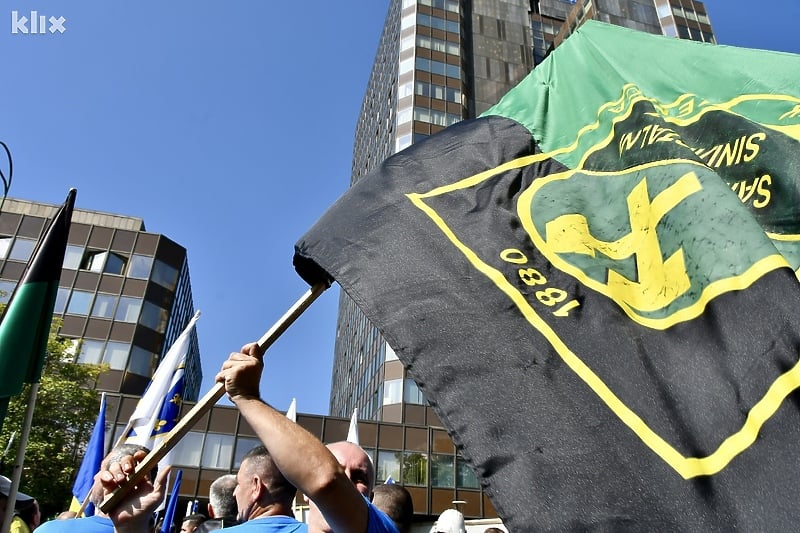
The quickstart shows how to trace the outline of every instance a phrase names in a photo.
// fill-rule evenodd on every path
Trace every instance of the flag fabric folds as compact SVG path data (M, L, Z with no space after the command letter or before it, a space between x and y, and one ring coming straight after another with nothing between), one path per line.
M13 293L0 320L0 429L5 415L10 397L20 394L24 383L38 383L41 376L62 266L66 249L76 194L76 189L70 189L65 201L56 214L34 250L21 279Z
M151 450L177 425L183 394L185 360L191 345L191 332L200 315L198 310L178 338L171 346L157 368L146 391L138 403L129 421L131 432L126 439L126 443L143 445ZM170 464L171 450L162 459L159 463L160 468Z
M87 496L90 492L94 482L94 477L100 470L102 460L105 456L105 440L106 396L103 392L101 399L101 403L98 416L89 441L85 450L83 459L72 488L73 499L69 509L71 511L78 512ZM94 516L94 506L90 501L85 508L82 514L88 516Z
M461 122L396 154L354 184L296 244L294 264L309 284L334 278L385 337L433 407L510 530L784 530L798 523L800 410L794 392L800 384L800 285L797 278L800 236L800 56L669 39L592 21L585 23L525 79L478 119Z

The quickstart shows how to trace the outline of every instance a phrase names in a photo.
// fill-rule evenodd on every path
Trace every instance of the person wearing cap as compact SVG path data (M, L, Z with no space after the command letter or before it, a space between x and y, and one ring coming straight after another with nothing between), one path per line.
M7 504L11 489L12 484L10 479L4 476L0 475L0 524L4 524ZM15 510L16 510L31 504L34 499L33 497L18 491L16 497Z
M464 517L462 513L455 509L445 509L439 516L430 533L465 533L466 529Z
M41 515L38 503L35 498L28 502L16 507L15 511L15 515L10 525L10 533L30 533L40 525Z

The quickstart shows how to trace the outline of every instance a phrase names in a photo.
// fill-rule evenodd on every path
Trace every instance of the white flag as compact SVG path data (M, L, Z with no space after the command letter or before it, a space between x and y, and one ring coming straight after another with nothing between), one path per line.
M174 420L162 420L162 409L165 403L169 402L176 403L179 409L180 397L174 397L177 389L182 387L183 374L186 356L190 347L191 331L200 315L199 310L190 321L184 330L168 351L156 370L148 387L130 418L129 424L133 430L126 440L127 443L143 445L152 450L156 444L156 437L165 435L174 425ZM163 460L158 464L165 464L168 462ZM183 395L181 390L178 394Z
M357 408L354 408L353 413L351 417L350 424L348 432L347 441L355 444L360 445L359 439L357 417Z
M296 398L293 398L289 408L286 413L286 417L291 420L291 421L296 422Z

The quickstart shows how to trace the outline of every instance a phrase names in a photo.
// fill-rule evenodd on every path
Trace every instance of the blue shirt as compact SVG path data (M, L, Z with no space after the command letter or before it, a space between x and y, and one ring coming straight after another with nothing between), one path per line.
M367 533L399 533L397 528L392 519L368 501L368 522Z
M72 533L78 531L82 533L114 533L114 528L113 523L109 518L97 516L91 516L72 519L52 520L42 523L35 531L45 533Z
M304 523L300 522L291 517L285 516L268 516L266 517L254 519L232 527L224 529L223 531L232 533L259 532L292 533L308 533L308 526Z

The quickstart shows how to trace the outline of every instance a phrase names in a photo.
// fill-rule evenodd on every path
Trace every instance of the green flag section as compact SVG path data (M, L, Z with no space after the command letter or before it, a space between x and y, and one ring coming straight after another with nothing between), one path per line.
M510 531L566 530L643 531L778 531L796 528L800 515L795 499L800 490L800 405L796 391L800 383L800 284L796 275L800 188L800 56L687 42L588 21L482 118L461 122L393 156L350 188L296 244L294 262L299 274L311 284L333 277L383 333L479 478Z
M0 402L7 405L9 397L20 394L24 382L35 383L40 379L52 318L58 285L65 252L76 193L76 189L71 189L65 201L51 222L32 255L21 280L12 295L0 322Z

